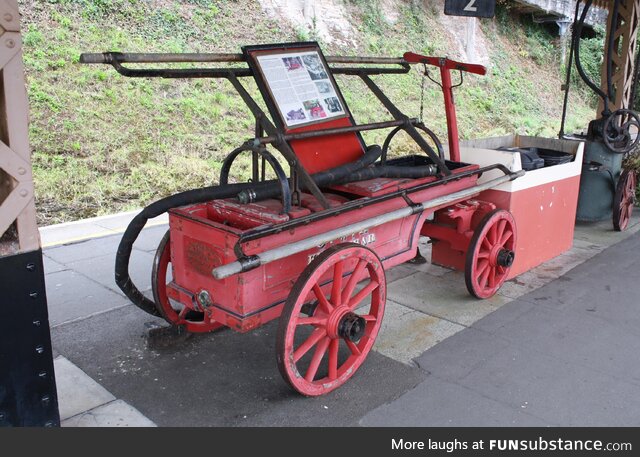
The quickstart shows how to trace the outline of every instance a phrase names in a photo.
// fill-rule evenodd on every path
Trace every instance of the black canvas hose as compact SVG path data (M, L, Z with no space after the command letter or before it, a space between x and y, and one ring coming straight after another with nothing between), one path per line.
M219 199L229 198L249 189L262 195L278 196L280 192L280 185L275 179L258 183L242 183L208 187L186 191L159 200L146 207L134 217L123 234L118 247L115 263L115 282L127 297L137 306L151 315L160 316L153 301L144 296L131 279L128 268L134 243L149 219L159 216L172 208ZM312 176L320 186L325 186L337 181L346 179L357 171L374 163L381 156L381 148L376 145L370 147L362 157L356 161L322 172L317 173Z

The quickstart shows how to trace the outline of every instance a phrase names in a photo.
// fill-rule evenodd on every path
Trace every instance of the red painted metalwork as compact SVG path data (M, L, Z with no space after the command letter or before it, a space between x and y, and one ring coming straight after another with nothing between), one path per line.
M346 242L354 242L371 247L382 260L385 268L390 268L415 257L421 226L427 217L425 213L394 221L361 233L356 233L289 257L222 280L217 280L211 275L212 268L237 260L236 243L247 230L230 223L221 212L212 210L218 201L172 209L169 214L174 272L173 282L168 285L186 306L194 310L195 300L201 290L209 291L213 304L207 309L209 318L242 332L246 332L279 316L282 306L301 271L323 251L334 245ZM400 196L389 200L366 206L357 211L337 215L242 244L241 248L245 255L250 256L363 220L407 206L407 202ZM432 187L410 194L410 198L419 201L431 200L475 185L478 176L472 175L450 182L446 185ZM348 185L341 189L346 195L341 199L364 200L382 190L388 193L408 184L406 179L389 186L386 178L378 178L360 183L359 190L370 188L371 192L348 193ZM277 216L281 210L281 202L274 200L263 207ZM312 197L305 196L302 202L317 211L321 209ZM249 208L246 220L255 221L255 208ZM460 173L478 166L472 165L454 171ZM264 214L264 221L273 216ZM330 201L339 198L329 195ZM247 205L239 205L239 212ZM246 221L241 221L240 225L246 225Z
M486 68L482 65L463 63L444 58L424 56L410 52L408 52L403 55L404 60L410 63L422 63L439 67L441 78L448 132L448 139L450 159L456 162L460 162L459 136L453 91L453 87L451 77L450 70L457 70L482 75L486 75Z
M299 159L301 164L312 174L352 162L358 159L365 152L356 132L299 140L291 140L289 143ZM297 133L331 128L351 126L353 122L350 118L346 117L288 130L287 133Z
M163 318L173 325L180 326L184 326L187 331L194 333L199 333L210 332L222 327L222 324L204 315L204 313L194 311L194 307L189 307L182 304L183 297L174 287L167 287L167 277L171 263L170 238L170 232L167 231L158 248L154 262L152 273L152 290L157 308Z
M448 207L436 212L432 223L426 224L422 227L421 234L430 237L433 243L432 262L439 265L462 271L465 267L465 255L471 239L478 224L487 213L496 208L494 204L476 200L469 200Z
M284 379L297 391L308 396L318 396L329 392L341 386L353 375L365 360L375 341L383 318L386 299L386 279L381 260L371 249L352 243L343 243L332 247L314 259L303 272L296 282L286 302L280 322L276 346L278 367ZM357 284L364 281L363 288L356 289Z

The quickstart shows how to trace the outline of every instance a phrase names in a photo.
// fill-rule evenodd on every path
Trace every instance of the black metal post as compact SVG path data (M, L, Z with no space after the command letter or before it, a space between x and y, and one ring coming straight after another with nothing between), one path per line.
M0 348L0 426L59 426L60 423L49 326L42 256L41 250L0 257Z

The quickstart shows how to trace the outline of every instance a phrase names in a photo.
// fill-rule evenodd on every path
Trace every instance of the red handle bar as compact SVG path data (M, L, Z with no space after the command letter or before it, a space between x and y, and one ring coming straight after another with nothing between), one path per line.
M424 56L411 52L406 52L403 56L404 60L409 63L423 63L447 69L459 70L471 73L482 75L486 75L486 67L476 64L463 63L445 58Z

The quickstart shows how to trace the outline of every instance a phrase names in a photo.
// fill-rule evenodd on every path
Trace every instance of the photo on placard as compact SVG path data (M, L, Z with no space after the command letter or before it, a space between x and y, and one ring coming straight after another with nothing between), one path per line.
M298 121L305 120L306 118L305 114L302 108L298 109L293 109L287 112L286 115L286 121L291 124L291 121Z
M323 108L318 99L308 100L303 102L303 105L306 111L308 112L311 119L318 119L327 117L327 115Z
M332 92L332 89L331 84L327 81L315 81L318 91L321 94L327 94Z
M310 54L306 55L303 55L302 58L305 68L307 69L312 80L317 80L328 79L328 76L321 61L319 56L316 54Z
M282 60L284 64L286 69L289 71L293 71L297 70L302 69L302 62L300 58L301 57L283 57Z
M342 108L340 103L337 97L330 97L323 100L326 105L328 110L332 113L341 112Z

